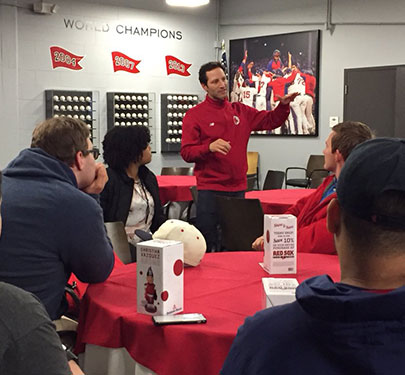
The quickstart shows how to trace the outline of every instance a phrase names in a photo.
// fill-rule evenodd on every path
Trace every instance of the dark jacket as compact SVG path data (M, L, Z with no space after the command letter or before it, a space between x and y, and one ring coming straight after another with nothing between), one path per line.
M125 172L120 172L108 167L107 171L109 179L104 189L101 194L101 203L104 213L104 221L107 222L121 221L125 224L127 220L132 199L134 180L128 176ZM163 212L159 195L159 190L156 177L146 166L141 166L139 169L138 174L141 181L152 196L154 201L154 213L150 230L153 232L156 231L159 227L166 219Z
M382 294L368 291L356 287L334 282L325 275L309 279L300 284L296 291L296 302L263 310L248 318L240 328L220 374L244 375L291 374L364 375L377 374L403 374L405 366L405 286Z
M38 148L23 150L17 158L13 160L3 172L3 201L2 205L3 229L0 239L0 280L13 284L34 294L41 300L52 320L59 318L66 310L67 304L64 298L64 287L72 272L82 281L88 283L102 282L109 276L114 264L114 254L103 223L102 209L96 199L78 189L74 173L67 165Z

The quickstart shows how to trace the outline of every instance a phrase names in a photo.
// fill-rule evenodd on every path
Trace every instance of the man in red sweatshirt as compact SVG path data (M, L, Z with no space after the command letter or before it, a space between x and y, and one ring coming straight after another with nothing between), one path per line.
M181 155L186 162L195 162L194 170L197 180L197 187L199 191L197 209L197 226L205 237L207 244L207 251L215 251L218 246L218 239L217 232L218 218L215 200L215 195L223 195L235 197L243 197L247 186L246 174L247 170L247 145L251 131L259 130L270 130L282 125L288 117L289 111L289 104L299 93L293 93L280 98L280 105L273 111L260 111L238 102L230 103L227 98L228 91L226 75L220 62L210 62L201 67L199 73L199 80L203 89L207 92L206 100L188 111L183 120Z
M323 151L325 159L323 168L333 173L310 195L301 199L294 205L287 210L284 214L291 214L297 217L297 252L305 252L331 254L336 254L333 236L327 229L326 222L327 208L331 200L336 197L336 186L340 173L347 158L355 146L374 137L371 131L365 124L358 122L347 121L334 126L325 143L325 147ZM263 250L263 237L259 237L251 246L256 250Z

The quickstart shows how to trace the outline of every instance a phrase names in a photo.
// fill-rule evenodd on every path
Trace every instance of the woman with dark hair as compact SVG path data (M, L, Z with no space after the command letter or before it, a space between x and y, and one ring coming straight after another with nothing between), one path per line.
M156 176L145 165L151 161L150 136L149 129L144 126L132 126L126 127L116 126L106 133L102 143L104 151L103 156L105 161L108 165L107 171L109 179L101 195L101 203L104 213L104 222L120 221L124 223L129 243L135 246L140 240L133 232L137 229L152 232L158 229L165 220L161 204ZM136 253L131 251L134 260Z

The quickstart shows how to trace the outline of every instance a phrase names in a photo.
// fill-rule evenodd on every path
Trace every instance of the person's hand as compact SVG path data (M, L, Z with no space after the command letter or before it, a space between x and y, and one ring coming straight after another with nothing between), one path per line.
M252 249L259 251L263 250L264 248L264 238L263 236L259 236L252 244Z
M91 184L81 190L84 192L90 194L100 194L104 188L104 187L108 180L108 177L107 172L105 166L101 163L97 163L96 165L95 178Z
M298 92L294 92L296 93L291 93L286 95L282 97L278 95L275 96L279 99L280 103L285 105L288 104L293 101L296 97L300 95Z
M230 142L224 140L220 138L210 144L209 146L209 150L212 152L218 152L224 155L227 155L231 148Z
M70 360L68 363L70 370L72 375L84 375L83 371L82 371L78 365L74 360Z

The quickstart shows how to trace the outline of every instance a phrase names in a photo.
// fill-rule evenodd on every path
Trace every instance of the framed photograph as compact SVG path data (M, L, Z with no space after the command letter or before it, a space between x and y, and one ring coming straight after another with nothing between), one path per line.
M291 104L291 112L287 121L280 127L271 131L256 131L251 134L263 136L304 136L309 137L318 136L318 99L320 30L239 39L230 41L229 95L230 101L238 101L261 110L272 110L279 104L279 98L289 93L298 92L300 93Z

